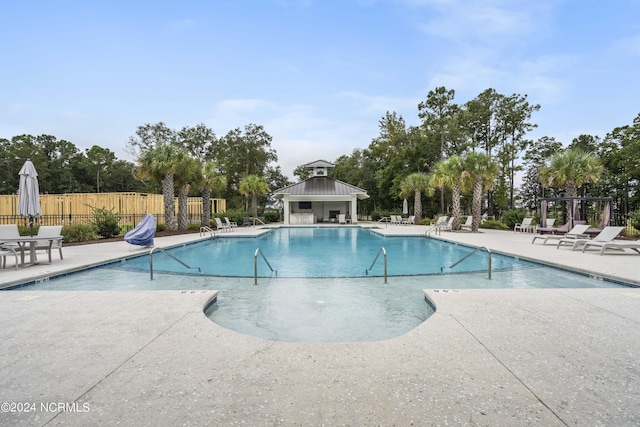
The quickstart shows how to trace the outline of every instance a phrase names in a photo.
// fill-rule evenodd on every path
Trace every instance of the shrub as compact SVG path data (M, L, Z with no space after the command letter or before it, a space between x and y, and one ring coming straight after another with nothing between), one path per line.
M120 216L113 212L113 207L110 211L105 208L93 208L93 223L96 233L103 238L109 238L120 235L121 227L119 226Z
M630 213L629 217L629 221L630 223L635 229L640 230L640 210L638 210L631 213Z
M274 222L278 222L280 219L280 212L276 210L265 210L263 214L267 223Z
M220 218L224 225L224 219L225 217L229 218L229 221L237 223L239 225L243 224L243 218L253 216L252 212L240 210L227 210L227 211L216 214L211 217L214 218ZM215 228L217 223L213 219L211 227Z
M527 213L525 209L510 209L512 210L507 210L503 212L502 218L502 223L506 224L507 229L513 229L516 224L522 223L522 220L526 217Z
M509 230L513 227L510 227L502 222L497 220L485 220L484 222L480 224L480 228L490 229L503 230Z
M75 242L83 242L87 241L96 240L97 238L96 232L93 224L76 224L63 227L61 233L64 239L64 242L72 243Z

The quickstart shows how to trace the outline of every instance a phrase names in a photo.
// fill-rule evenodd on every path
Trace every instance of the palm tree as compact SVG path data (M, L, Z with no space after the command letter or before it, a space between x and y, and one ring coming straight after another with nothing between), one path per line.
M246 196L251 196L252 200L252 208L253 216L257 218L257 196L266 194L269 190L267 183L265 179L256 175L248 175L241 180L239 189L242 194Z
M549 166L541 168L539 178L542 184L549 187L565 187L565 197L576 197L578 188L584 184L598 182L603 171L603 166L594 154L579 149L571 148L555 154L551 157ZM572 217L571 211L574 207L567 203L568 218Z
M479 228L481 218L482 202L482 198L483 192L491 189L495 180L499 174L499 169L496 163L492 160L490 155L482 153L474 153L468 153L464 160L465 168L468 174L465 184L473 189L472 208L472 219L471 232L477 232Z
M176 159L176 170L175 179L177 182L179 190L178 197L178 230L187 230L188 226L188 196L191 185L199 179L199 175L202 167L199 160L190 156L184 149Z
M430 189L428 175L421 173L413 173L403 179L400 185L401 190L400 195L401 198L405 198L410 197L411 194L414 194L414 213L417 222L422 219L422 212L421 193Z
M180 147L170 143L162 143L144 150L139 156L137 160L138 164L134 170L134 176L140 179L150 179L161 182L163 195L164 207L164 220L166 229L172 231L177 230L177 223L175 217L174 177L177 166L175 159L179 158L184 150Z
M456 155L453 155L446 160L442 160L437 163L429 180L429 185L443 190L446 188L452 189L452 214L454 218L452 225L452 230L460 230L460 197L462 185L465 178L468 173L465 171L463 159Z
M202 194L203 212L202 225L209 227L211 219L211 194L212 190L218 193L225 189L227 185L226 177L220 174L215 162L207 162L202 166L201 178Z

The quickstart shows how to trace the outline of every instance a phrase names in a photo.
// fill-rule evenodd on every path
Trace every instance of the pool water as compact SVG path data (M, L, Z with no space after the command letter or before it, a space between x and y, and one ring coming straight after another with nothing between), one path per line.
M389 276L440 274L442 267L448 267L471 252L472 248L423 237L384 237L370 230L357 227L285 227L272 230L258 238L218 238L173 249L172 254L191 267L199 267L202 274L217 276L254 277L254 256L258 248L278 274L271 271L259 254L257 258L258 275L262 277L311 278L384 276L384 255L380 254L372 269L368 271L381 248L386 250ZM171 272L187 274L197 274L197 270L190 270L161 252L154 254L153 261L154 272ZM479 252L456 267L452 272L464 272L487 271L488 257L486 252ZM499 270L531 267L531 263L500 255L492 255L492 270ZM121 267L144 271L149 271L149 257L138 257L125 262Z
M206 274L184 274L184 267L160 252L154 256L154 281L149 278L149 256L144 256L40 282L20 289L33 290L189 290L211 289L219 291L217 301L206 309L205 314L214 322L228 329L271 340L301 342L348 342L385 340L404 334L424 322L435 310L425 301L422 289L480 289L503 288L574 288L619 287L613 283L494 254L492 280L487 279L486 265L487 253L478 252L465 261L467 272L439 275L441 265L449 265L471 252L471 248L425 238L381 237L370 231L344 227L340 232L330 228L322 243L309 236L320 237L317 230L287 229L258 238L228 238L177 247L168 251L183 261L194 264L206 261L213 266ZM255 286L253 275L253 254L257 245L264 248L270 261L278 270L278 275L261 276ZM382 267L369 277L361 270L368 268L380 246L387 248L390 277L387 284L380 275ZM365 250L367 255L348 262L341 259ZM306 268L320 277L300 277ZM341 272L337 265L347 268L356 263L360 268ZM279 252L290 254L292 259L278 257ZM250 261L247 268L244 258L248 250ZM281 276L281 271L288 271L289 278ZM329 273L337 276L348 275L352 277L329 277ZM357 250L344 251L343 245ZM272 247L266 244L275 237ZM340 253L336 259L329 254ZM243 265L248 271L232 264ZM339 238L347 239L338 243Z

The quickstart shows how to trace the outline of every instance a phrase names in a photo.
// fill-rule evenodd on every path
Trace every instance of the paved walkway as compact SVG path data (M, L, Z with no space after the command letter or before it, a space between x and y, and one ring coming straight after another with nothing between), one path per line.
M437 307L436 313L420 326L395 339L375 343L317 344L274 342L226 330L205 317L202 310L216 291L0 291L0 425L152 425L248 425L253 426L328 425L443 425L636 426L640 424L640 288L621 287L605 289L565 289L424 291ZM531 235L485 230L481 233L445 233L438 237L585 271L595 275L638 282L640 275L640 256L630 253L601 256L531 243ZM0 286L136 253L124 242L64 248L64 259L16 271L0 270ZM390 226L379 230L387 234L423 234L426 227ZM155 245L164 247L200 238L191 234L157 239ZM259 229L243 229L245 233L259 233Z

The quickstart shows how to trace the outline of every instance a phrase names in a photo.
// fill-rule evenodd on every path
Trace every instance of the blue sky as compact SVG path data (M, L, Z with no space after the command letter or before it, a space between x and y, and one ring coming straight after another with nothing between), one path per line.
M539 126L529 137L551 136L566 144L582 133L603 137L616 126L630 125L640 111L640 6L639 0L350 0L86 1L0 1L3 18L0 33L0 138L24 134L48 134L71 141L81 150L97 145L113 150L120 159L133 160L123 151L138 125L162 121L174 129L205 123L219 136L250 123L261 124L271 136L284 174L291 177L294 167L318 159L333 160L358 148L366 148L379 133L378 122L388 110L402 115L408 125L419 124L417 105L438 85L456 90L455 103L467 102L489 87L506 95L527 94L530 102L542 105L531 120Z

